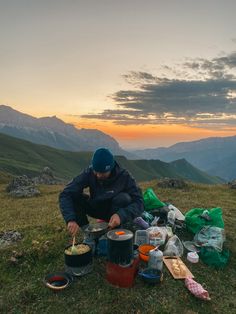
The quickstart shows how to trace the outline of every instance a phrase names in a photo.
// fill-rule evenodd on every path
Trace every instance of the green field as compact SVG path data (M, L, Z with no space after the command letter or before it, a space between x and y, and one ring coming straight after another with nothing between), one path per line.
M10 230L17 230L23 234L23 239L18 243L0 250L1 257L0 262L0 313L185 313L189 314L200 313L236 313L236 267L235 226L236 192L225 185L200 185L192 184L184 190L162 189L156 189L156 181L151 183L142 183L142 189L152 186L161 200L170 202L176 206L184 212L195 207L204 207L209 208L219 206L223 209L227 240L225 245L231 250L231 256L228 266L223 270L217 270L202 263L190 264L186 259L186 250L183 258L190 270L195 275L196 281L206 286L212 299L209 303L197 299L188 292L182 280L174 280L164 267L164 279L161 285L148 286L137 277L133 288L116 288L107 283L105 276L105 258L94 258L94 272L76 280L68 289L58 293L54 293L43 285L43 278L47 273L64 269L64 248L70 240L58 208L58 194L62 186L40 186L41 196L29 199L12 199L5 192L5 184L0 185L0 232ZM12 265L9 260L14 250L23 254L17 265Z

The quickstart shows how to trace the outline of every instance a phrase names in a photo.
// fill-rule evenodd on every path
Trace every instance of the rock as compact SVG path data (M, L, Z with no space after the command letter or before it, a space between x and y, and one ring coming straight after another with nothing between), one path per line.
M0 247L4 247L12 244L22 239L22 235L17 231L6 231L8 232L4 232L0 233Z
M34 183L34 184L38 185L39 184L51 185L60 184L64 182L60 179L55 177L53 174L52 170L48 167L44 167L40 175L32 179Z
M181 189L187 187L187 183L183 180L182 179L168 178L164 178L162 179L161 179L157 182L157 186L163 188L176 188Z
M42 175L43 174L47 175L53 178L54 177L53 174L52 170L48 167L44 167L42 171Z
M6 190L11 196L19 198L22 197L31 197L40 195L40 191L36 188L34 182L29 178L25 175L21 176L19 176L14 178L9 184L6 188Z
M12 191L14 191L22 187L30 186L34 185L33 184L32 180L25 175L21 175L23 176L18 176L12 179L12 181L10 182L6 188L6 190L9 194Z
M229 187L233 189L236 189L236 179L228 183Z
M39 190L35 187L31 186L27 187L20 187L17 189L10 192L9 195L12 195L10 196L18 198L27 197L32 197L37 196L41 194Z

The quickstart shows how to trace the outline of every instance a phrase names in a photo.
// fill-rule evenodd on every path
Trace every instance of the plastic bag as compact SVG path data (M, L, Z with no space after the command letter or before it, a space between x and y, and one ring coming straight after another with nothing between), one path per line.
M168 256L182 256L183 254L184 249L182 243L178 237L177 235L173 235L168 241L166 245L164 250L163 255Z
M218 251L222 251L223 244L225 240L225 234L224 229L216 227L210 226L205 226L207 227L203 227L194 237L194 242L199 246L204 247L202 246L208 247L212 247Z
M165 206L165 203L161 202L158 198L154 192L152 188L149 188L145 190L143 194L144 204L144 206L146 211L149 211L153 209L158 208Z
M208 265L213 266L216 268L224 268L227 264L229 259L230 253L229 255L229 250L222 250L222 252L216 251L214 248L210 247L202 247L199 254L200 258L204 263Z
M188 211L185 215L185 222L187 229L194 233L195 234L196 233L205 226L213 226L221 228L224 228L224 222L222 216L222 209L218 207L217 208L207 209L208 210L201 208L195 208Z
M159 246L164 244L166 240L167 232L166 227L149 227L151 228L146 229L148 236L149 242L150 244L155 246Z
M210 299L209 295L208 291L203 288L202 285L193 280L192 278L188 277L185 280L185 285L190 292L195 296L203 300L211 300L211 297Z

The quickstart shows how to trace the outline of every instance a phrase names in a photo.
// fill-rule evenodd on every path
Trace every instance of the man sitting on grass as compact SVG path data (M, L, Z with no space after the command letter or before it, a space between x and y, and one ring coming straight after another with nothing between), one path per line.
M144 209L142 194L140 189L138 188L134 179L127 170L121 168L114 158L111 152L105 148L100 148L95 151L92 160L92 165L86 169L69 183L60 194L59 198L60 208L64 219L67 225L68 230L72 236L76 235L80 228L84 231L88 226L89 222L87 216L89 216L107 221L108 225L111 229L119 226L141 215ZM83 193L85 188L89 188L89 195Z

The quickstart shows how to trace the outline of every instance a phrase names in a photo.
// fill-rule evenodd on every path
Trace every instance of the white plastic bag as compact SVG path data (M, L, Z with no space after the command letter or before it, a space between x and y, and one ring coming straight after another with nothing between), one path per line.
M166 256L182 256L183 254L184 249L181 241L180 240L177 235L173 235L168 241L165 247L163 254Z

